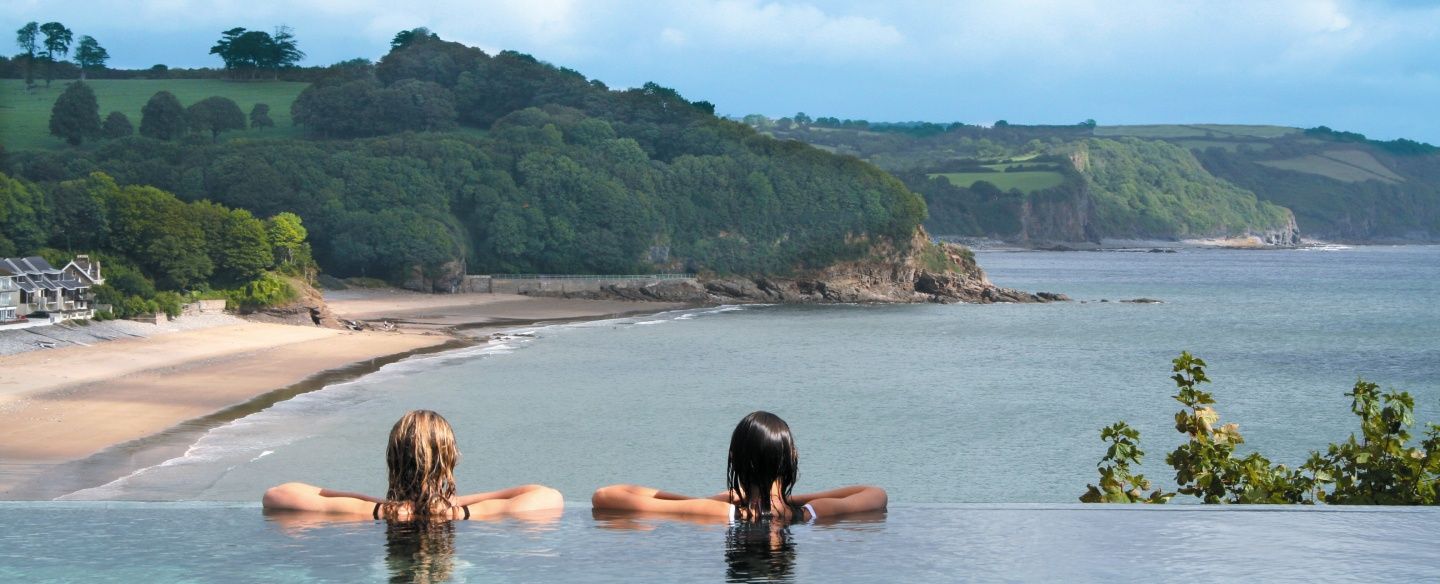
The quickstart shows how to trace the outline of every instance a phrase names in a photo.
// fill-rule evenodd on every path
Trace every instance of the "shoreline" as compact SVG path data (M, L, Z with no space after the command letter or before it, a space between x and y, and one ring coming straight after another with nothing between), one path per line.
M0 500L45 500L101 485L178 456L211 429L305 393L368 375L386 365L418 355L446 352L488 343L494 333L519 327L611 318L689 308L678 304L555 299L495 294L428 295L384 290L341 293L331 307L340 318L401 323L396 332L346 331L283 324L249 323L180 332L160 336L0 357ZM22 381L45 373L51 380L24 388Z
M1355 247L1413 247L1440 246L1440 242L1405 242L1371 241L1356 242L1337 240L1306 239L1294 246L1276 246L1224 239L1146 240L1121 240L1107 239L1100 242L1036 242L1025 244L994 240L958 242L977 252L1025 252L1048 251L1075 252L1162 252L1167 253L1196 250L1286 251L1313 249L1341 249Z

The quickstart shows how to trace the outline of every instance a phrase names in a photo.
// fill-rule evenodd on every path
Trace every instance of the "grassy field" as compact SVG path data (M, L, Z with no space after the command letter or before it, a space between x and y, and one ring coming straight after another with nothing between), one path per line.
M1094 129L1094 135L1100 137L1117 137L1128 136L1142 138L1204 138L1263 139L1276 138L1300 132L1298 128L1262 125L1242 125L1208 124L1177 125L1147 125L1101 126Z
M930 174L929 177L943 176L954 185L967 188L979 181L989 182L1004 191L1016 189L1028 194L1037 191L1055 187L1063 183L1064 178L1061 173L1053 171L1022 171L1020 172L994 172L990 173L980 172L945 173Z
M97 95L102 120L112 111L119 111L125 114L138 131L141 120L141 109L151 96L161 90L169 90L187 106L207 97L217 95L235 100L247 116L254 103L268 103L275 127L263 130L234 131L223 134L221 139L269 137L294 137L300 134L291 124L290 106L298 95L308 84L295 82L269 81L175 80L87 80ZM65 146L61 139L49 135L48 125L52 104L64 89L67 82L56 80L49 89L42 87L26 92L22 80L0 79L0 145L12 150L37 149L59 149Z
M1394 184L1406 180L1384 166L1370 154L1359 150L1330 150L1317 154L1312 154L1290 159L1257 162L1259 164L1276 168L1319 175L1345 182L1360 182L1368 180L1375 180Z
M1210 148L1220 148L1230 152L1237 152L1242 144L1253 150L1262 151L1272 148L1273 144L1265 142L1254 142L1234 141L1212 140L1201 139L1195 140L1184 139L1180 140L1171 140L1171 142L1188 149L1203 150Z

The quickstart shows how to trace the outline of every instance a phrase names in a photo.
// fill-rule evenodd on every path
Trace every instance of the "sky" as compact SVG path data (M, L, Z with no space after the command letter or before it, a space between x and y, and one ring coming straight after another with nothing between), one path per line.
M1091 118L1103 125L1157 123L1229 123L1328 126L1384 139L1403 138L1440 143L1440 0L996 0L992 1L850 0L775 1L755 0L411 0L0 0L0 23L12 31L29 21L61 21L79 35L92 35L111 53L111 67L142 68L161 63L174 67L219 66L220 60L207 52L224 30L237 26L268 31L281 24L292 27L311 66L359 57L378 60L397 31L420 26L486 51L517 50L621 88L653 81L678 90L689 99L711 101L720 115L807 115L886 121L1077 123Z

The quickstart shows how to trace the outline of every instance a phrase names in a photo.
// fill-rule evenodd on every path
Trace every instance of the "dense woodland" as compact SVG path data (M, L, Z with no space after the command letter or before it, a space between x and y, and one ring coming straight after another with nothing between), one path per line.
M95 173L42 186L0 174L0 257L39 254L55 265L65 265L77 251L87 253L101 262L107 282L95 289L99 303L112 305L112 315L123 316L160 311L177 314L184 295L193 298L227 298L238 308L264 306L288 299L294 292L281 276L308 277L312 265L306 231L299 216L283 211L263 220L243 209L231 209L209 201L183 202L172 194L150 186L122 186L105 173Z
M265 217L291 211L304 220L319 266L334 275L377 277L445 290L461 272L613 273L682 270L733 273L782 273L864 256L878 239L907 241L926 214L924 202L893 176L856 159L761 135L747 126L715 117L710 103L689 101L659 84L615 92L574 72L511 51L492 55L418 31L398 34L393 50L376 64L358 61L337 64L296 99L291 113L311 139L215 142L205 133L124 137L61 153L11 152L3 168L44 188L102 171L122 185L147 185L174 193L184 201L210 201Z

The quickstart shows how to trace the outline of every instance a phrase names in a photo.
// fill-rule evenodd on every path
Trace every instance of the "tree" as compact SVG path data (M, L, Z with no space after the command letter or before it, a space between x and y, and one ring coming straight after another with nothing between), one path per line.
M25 64L25 80L27 88L34 86L34 63L37 49L39 45L38 37L40 32L38 23L33 21L26 24L16 31L17 37L17 43L24 52Z
M45 50L44 56L47 63L46 68L46 85L49 86L53 76L53 64L68 54L73 38L72 31L59 22L49 22L40 26L40 31L45 37L43 43Z
M65 90L57 99L53 107L49 125L50 134L65 139L70 145L79 145L86 139L98 138L101 134L98 102L93 91L84 82L76 81L68 85Z
M260 103L255 103L249 115L249 120L251 128L260 129L271 127L275 125L269 114L269 108L268 104Z
M273 257L278 268L294 264L301 259L307 246L305 242L308 234L299 216L289 212L282 212L270 218L265 223L267 237L271 246Z
M140 135L160 140L171 140L179 138L185 134L187 126L185 109L180 102L172 93L163 90L154 94L142 109L142 119L139 130Z
M115 139L127 137L134 133L134 129L132 124L126 115L118 111L112 111L107 116L102 126L102 136L108 139Z
M290 27L281 25L276 28L269 44L266 48L265 57L262 61L262 66L270 69L278 77L278 70L292 67L305 57L305 53L298 48L298 44Z
M232 130L242 130L246 128L245 116L237 104L231 99L220 96L211 96L193 104L187 108L185 117L191 130L195 132L209 131L212 137L212 141L217 140L221 132Z
M227 70L243 72L248 72L252 79L259 70L269 70L278 74L279 69L291 67L306 55L299 49L292 30L288 27L280 26L275 29L274 35L260 31L253 31L238 27L224 31L220 40L210 49L210 53L220 56Z
M396 34L393 38L391 42L392 51L401 49L416 41L427 40L439 40L440 37L425 27L419 27L414 29L402 31Z
M109 57L108 51L99 45L93 37L86 35L81 37L76 52L76 61L81 70L81 81L86 80L86 70L93 68L103 68Z

